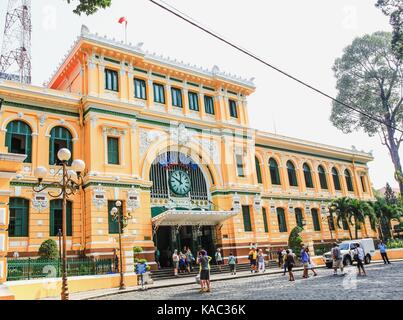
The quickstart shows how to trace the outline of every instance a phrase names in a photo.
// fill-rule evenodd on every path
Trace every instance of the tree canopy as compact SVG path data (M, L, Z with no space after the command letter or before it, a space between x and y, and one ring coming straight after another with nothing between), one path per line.
M377 0L376 7L381 8L382 12L390 18L390 23L393 29L392 46L397 58L399 59L403 59L403 2L400 0Z
M80 16L83 13L87 15L91 15L95 13L100 9L104 9L110 7L111 5L112 0L78 0L79 2L75 9L72 11ZM66 0L69 4L76 1L73 0Z
M331 120L334 125L345 133L350 133L357 130L362 129L370 136L379 135L383 144L388 148L395 170L395 176L399 184L402 195L403 192L402 168L399 155L399 149L403 135L399 130L403 130L403 79L402 60L397 58L392 49L392 34L387 32L375 32L375 34L367 35L355 39L352 44L345 48L343 56L335 61L334 70L337 80L338 100L354 106L363 112L369 114L383 122L383 124L373 120L366 116L357 113L353 115L350 109L336 102L333 105Z

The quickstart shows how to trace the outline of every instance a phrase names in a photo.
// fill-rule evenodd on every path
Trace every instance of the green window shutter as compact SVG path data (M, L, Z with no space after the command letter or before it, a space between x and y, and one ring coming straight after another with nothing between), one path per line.
M153 84L154 97L154 101L157 103L165 104L165 91L164 86L156 83Z
M354 191L353 187L352 180L350 172L346 169L345 172L345 178L347 186L348 191L352 192Z
M66 148L70 150L71 154L71 158L68 163L70 166L74 158L73 151L73 140L72 136L70 132L67 128L58 126L60 127L54 127L51 131L50 135L49 156L49 164L54 165L58 164L57 154L60 148Z
M60 199L50 201L50 236L55 237L58 235L59 229L63 231L63 201L64 200ZM67 200L66 207L66 235L70 237L72 234L72 202Z
M281 185L279 172L277 161L275 159L271 158L269 161L270 173L271 177L271 181L273 185Z
M66 213L67 231L67 236L72 236L72 202L68 201L67 200Z
M146 83L144 80L140 79L134 79L134 97L138 99L140 99L147 100L147 96Z
M117 165L119 165L119 138L109 137L107 138L108 158L108 164Z
M329 188L328 187L326 177L326 173L323 167L321 166L319 166L318 169L319 178L321 187L321 189L325 190Z
M307 189L308 188L313 188L313 183L311 171L310 167L306 164L304 164L303 167L304 176Z
M250 213L250 207L248 206L242 206L242 212L243 216L244 228L245 232L251 232L252 230L251 218Z
M198 96L198 94L193 92L189 92L188 94L189 98L189 109L195 111L199 111Z
M244 177L244 171L243 156L238 154L236 156L237 172L238 176L240 177Z
M105 89L108 90L117 92L119 91L118 80L118 72L114 70L106 69L105 70Z
M298 185L296 173L295 167L291 161L288 161L287 164L287 168L289 181L289 185L295 187L299 186Z
M25 158L24 163L32 163L32 131L29 125L22 121L13 121L8 124L6 128L7 131L6 136L5 144L8 148L8 152L10 153L23 154L27 155L26 160ZM13 139L14 140L18 141L13 143Z
M213 97L209 96L204 96L205 108L206 115L207 114L215 115L214 101Z
M255 162L257 177L258 183L261 184L262 182L262 178L260 164L258 158L255 157Z
M264 227L265 233L268 233L269 231L268 224L267 215L266 208L263 207L262 209L262 213L263 217Z
M302 210L299 208L295 208L295 214L297 226L301 227L299 228L304 228L303 223L303 219Z
M365 182L365 176L360 176L360 178L362 189L364 193L367 192Z
M172 98L172 104L173 106L182 108L183 107L182 98L182 91L179 89L175 88L171 88Z
M318 211L317 209L311 209L312 218L314 229L314 231L321 231L319 218Z
M9 205L10 216L9 231L9 237L28 237L29 213L29 200L21 198L10 198Z
M114 220L111 214L111 211L114 206L115 208L115 204L117 200L113 200L115 201L108 201L108 220L109 230L109 234L119 234L119 226L117 220Z
M332 175L335 189L340 191L341 189L341 188L338 172L336 168L333 168L332 171Z
M287 232L287 226L285 217L285 213L283 208L277 208L276 211L277 211L277 215L279 228L279 232Z
M232 100L229 100L230 116L233 118L238 118L237 105L236 101Z

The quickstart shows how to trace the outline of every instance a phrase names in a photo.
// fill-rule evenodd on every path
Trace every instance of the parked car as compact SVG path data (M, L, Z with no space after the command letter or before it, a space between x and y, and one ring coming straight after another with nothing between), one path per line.
M363 249L365 254L365 264L369 264L371 261L375 253L375 248L374 241L371 237L366 239L362 239L343 241L340 245L339 243L339 248L341 252L344 266L348 265L352 265L354 261L353 256L353 250L358 242ZM324 253L323 258L325 263L328 268L332 268L333 262L331 251Z

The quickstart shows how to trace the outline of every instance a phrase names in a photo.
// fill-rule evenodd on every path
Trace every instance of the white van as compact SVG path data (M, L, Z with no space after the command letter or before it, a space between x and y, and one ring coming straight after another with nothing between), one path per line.
M361 248L363 248L365 256L365 264L369 264L371 261L375 253L375 247L374 242L372 238L365 238L367 239L362 239L343 241L339 246L343 260L343 266L350 265L354 262L353 256L354 256L352 251L355 247L358 242ZM328 268L332 268L333 262L331 251L324 253L323 258L325 263Z

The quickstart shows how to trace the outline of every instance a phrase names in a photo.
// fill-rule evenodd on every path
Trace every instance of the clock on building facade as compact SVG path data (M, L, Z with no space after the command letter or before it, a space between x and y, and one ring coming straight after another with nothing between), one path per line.
M177 169L170 174L169 179L169 184L171 191L175 193L176 195L183 196L187 195L190 191L191 187L191 182L190 177L186 171L179 169Z

